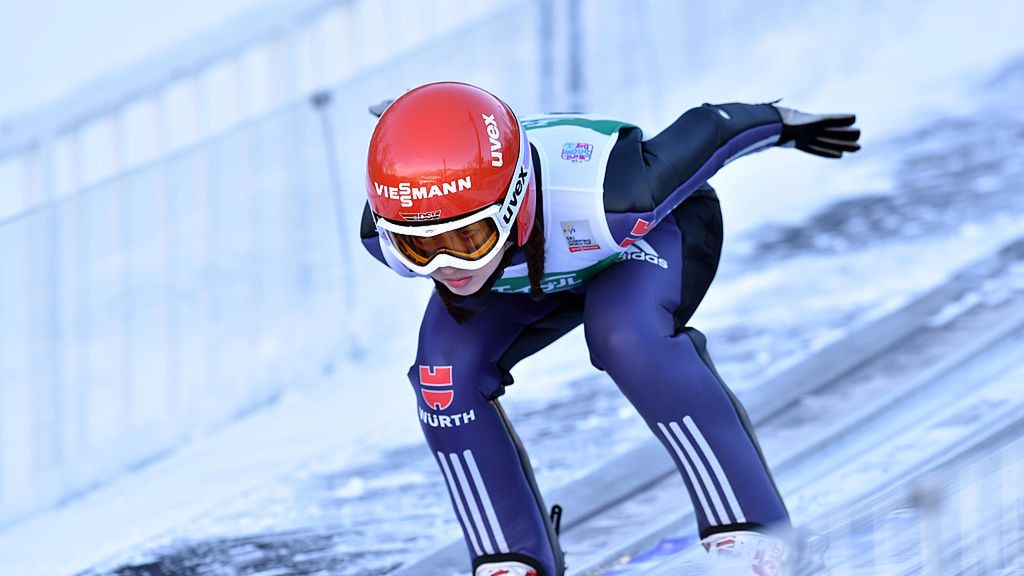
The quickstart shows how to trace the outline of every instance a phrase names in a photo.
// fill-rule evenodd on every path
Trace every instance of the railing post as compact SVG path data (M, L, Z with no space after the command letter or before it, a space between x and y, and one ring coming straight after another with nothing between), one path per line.
M540 61L539 66L540 79L539 84L540 91L539 98L541 109L546 112L555 112L558 107L556 103L557 95L555 78L556 72L555 59L557 41L556 37L554 0L536 0L536 7L538 15L538 25L537 29Z
M936 476L930 476L917 483L912 490L911 501L918 510L920 515L919 523L920 527L922 571L922 576L940 576L944 574L942 562L941 522L944 504L944 488L940 479Z
M568 34L568 46L566 50L568 61L568 72L567 85L569 100L569 111L582 112L586 111L584 56L585 52L584 44L585 40L582 19L582 11L581 0L568 0L568 16L567 20Z
M349 355L353 358L361 357L364 352L360 340L358 327L354 323L354 311L357 307L357 297L354 282L354 259L349 247L356 237L356 232L351 232L348 224L349 220L345 210L340 171L337 161L337 149L329 113L332 102L332 95L328 90L315 93L311 100L320 117L323 134L329 185L335 213L342 278L342 297L349 337Z

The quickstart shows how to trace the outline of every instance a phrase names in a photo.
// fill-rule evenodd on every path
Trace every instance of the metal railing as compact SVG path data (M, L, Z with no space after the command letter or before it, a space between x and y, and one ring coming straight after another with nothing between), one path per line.
M485 3L462 0L445 0L427 3L414 0L301 0L264 9L123 71L116 76L96 82L62 101L0 128L0 218L100 183L125 171L150 163L215 135L255 119L318 90L326 89L454 32L509 5L509 0Z
M359 248L356 228L364 199L361 163L373 121L365 105L423 82L460 76L518 96L533 90L533 84L484 65L485 48L523 4L503 3L480 10L474 2L442 2L462 26L404 41L405 50L392 49L387 66L356 72L329 90L330 104L315 108L307 96L282 105L271 99L218 124L219 136L208 135L214 101L198 98L199 75L180 79L162 90L161 102L174 102L174 90L185 90L183 106L123 103L80 128L54 135L46 144L29 149L21 160L44 171L33 175L27 203L0 222L0 480L0 526L73 496L164 453L197 434L273 400L285 390L321 379L352 353L375 354L369 343L380 336L388 314L418 318L421 299L410 295L410 285L385 282L388 273ZM135 105L153 113L135 136L121 129ZM159 143L151 153L124 160L139 137ZM531 50L504 62L517 70L530 68ZM352 10L359 2L337 2L339 10ZM319 21L305 27L328 31L331 25ZM325 147L325 133L337 142L333 149ZM394 294L384 311L379 297ZM408 22L395 30L411 34ZM59 158L66 147L72 161Z
M1024 446L1019 439L997 449L972 456L968 461L930 472L908 486L869 500L852 509L835 512L811 526L826 535L830 543L823 559L835 576L851 575L940 576L955 574L983 576L1020 574L1024 567Z

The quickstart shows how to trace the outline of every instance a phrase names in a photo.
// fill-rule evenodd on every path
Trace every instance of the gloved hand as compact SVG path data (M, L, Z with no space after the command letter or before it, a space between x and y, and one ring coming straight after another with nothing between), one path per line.
M379 118L384 112L394 101L394 99L386 99L376 104L369 106L368 109L371 114L376 117Z
M782 118L783 127L778 146L791 147L816 155L829 158L840 158L844 152L857 152L861 147L857 142L860 136L860 130L851 126L857 121L854 114L811 114L788 108L775 106Z

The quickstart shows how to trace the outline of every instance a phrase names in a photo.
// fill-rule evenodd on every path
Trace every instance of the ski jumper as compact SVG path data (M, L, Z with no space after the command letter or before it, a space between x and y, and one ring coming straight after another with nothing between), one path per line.
M417 357L409 372L424 435L443 475L474 564L512 558L529 564L546 576L564 573L562 554L522 446L497 399L511 382L510 368L582 323L593 365L609 374L672 457L690 494L701 538L723 531L788 526L789 516L764 460L744 410L716 373L701 333L686 325L716 274L722 242L722 221L717 197L705 181L730 160L777 144L783 124L772 105L707 104L689 111L654 138L645 141L636 125L591 116L551 115L523 119L532 148L540 217L546 235L543 300L531 300L525 262L519 253L478 305L479 313L461 325L451 317L436 291L429 302L421 324ZM382 248L367 208L361 232L365 247L379 260L408 275Z

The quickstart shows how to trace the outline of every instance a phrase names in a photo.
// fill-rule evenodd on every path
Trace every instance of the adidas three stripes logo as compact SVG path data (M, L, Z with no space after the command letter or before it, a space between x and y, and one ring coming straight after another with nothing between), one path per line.
M746 522L745 516L729 481L718 459L703 435L690 416L685 416L681 427L678 422L658 423L658 427L682 464L699 501L704 514L710 525L721 525Z
M462 454L437 452L436 457L442 470L456 508L458 518L477 555L503 553L509 553L509 548L476 462L471 451L466 449Z

